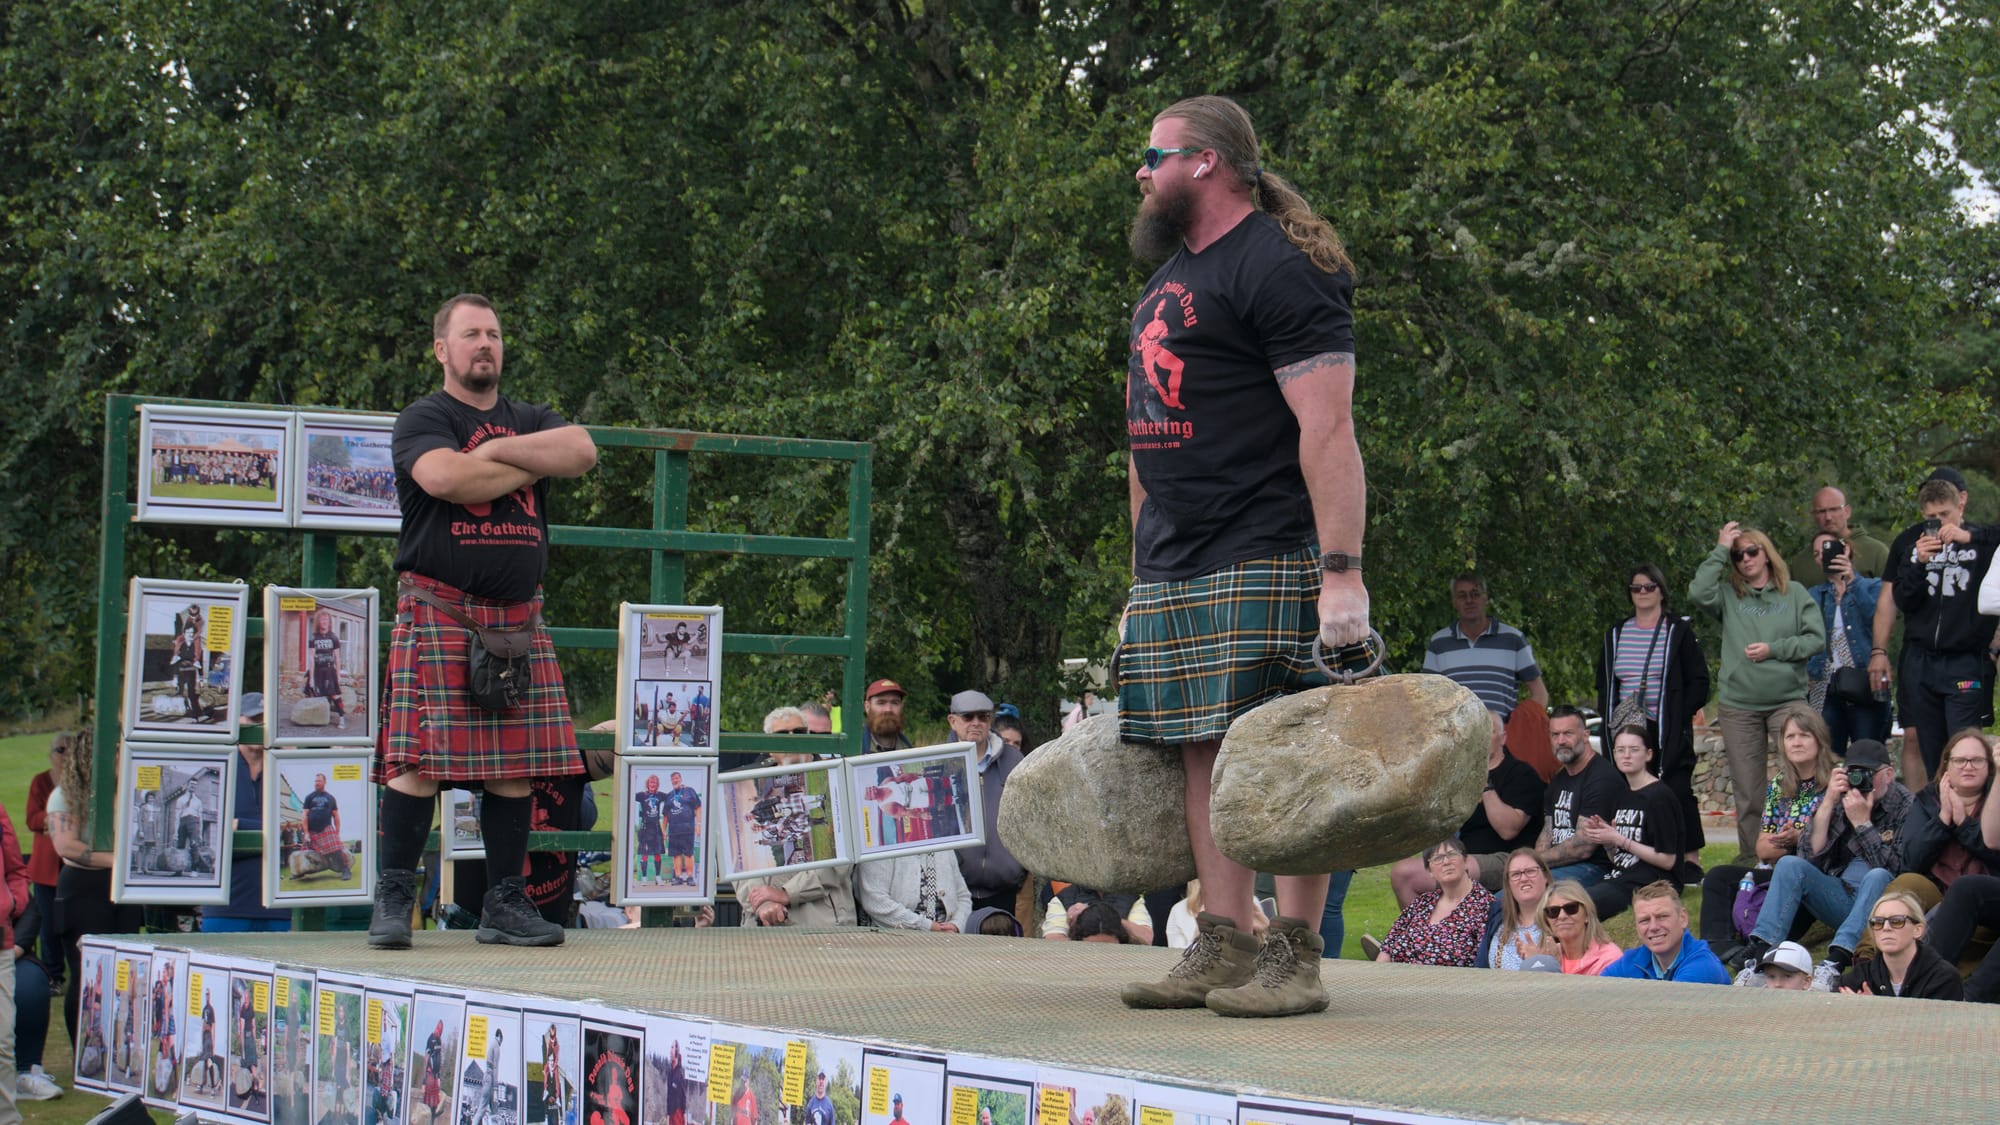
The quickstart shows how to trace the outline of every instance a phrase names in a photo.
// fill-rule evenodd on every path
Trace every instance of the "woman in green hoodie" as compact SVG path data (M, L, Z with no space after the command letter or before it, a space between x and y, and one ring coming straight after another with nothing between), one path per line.
M1765 534L1730 521L1721 527L1716 548L1701 563L1688 589L1692 602L1722 619L1723 635L1718 692L1719 720L1734 791L1740 853L1751 854L1760 823L1761 797L1767 787L1769 746L1779 736L1778 711L1786 703L1807 698L1807 662L1827 647L1824 618L1803 585L1790 581L1788 568Z

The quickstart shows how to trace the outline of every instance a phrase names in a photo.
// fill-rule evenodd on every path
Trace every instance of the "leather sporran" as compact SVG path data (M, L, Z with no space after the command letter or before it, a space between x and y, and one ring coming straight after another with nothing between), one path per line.
M473 701L484 709L498 713L518 708L523 694L531 682L531 656L534 628L509 631L475 628L470 631L468 688Z

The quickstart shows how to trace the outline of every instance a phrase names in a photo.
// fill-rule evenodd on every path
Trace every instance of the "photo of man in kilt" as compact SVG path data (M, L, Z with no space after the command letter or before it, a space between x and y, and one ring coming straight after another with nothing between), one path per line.
M1329 652L1363 644L1368 636L1368 599L1360 575L1366 485L1350 407L1354 375L1350 263L1337 235L1283 180L1264 170L1249 114L1227 98L1205 96L1177 102L1156 116L1136 174L1142 200L1130 234L1134 255L1157 269L1130 312L1127 411L1135 575L1121 632L1118 669L1121 737L1178 754L1186 777L1186 817L1207 910L1198 919L1199 936L1165 980L1127 986L1122 1000L1137 1008L1206 1007L1229 1016L1273 1016L1323 1010L1328 1000L1318 978L1323 943L1317 931L1329 887L1327 875L1277 877L1278 914L1259 947L1252 872L1217 849L1210 819L1210 791L1221 738L1236 718L1270 699L1328 682L1312 665L1310 646L1316 634Z
M393 429L392 450L402 520L395 563L400 585L374 775L381 788L379 882L368 942L376 948L409 948L418 864L441 786L479 788L488 885L476 938L481 942L553 947L563 941L563 928L545 920L525 895L525 875L532 808L531 779L579 774L582 768L553 645L541 623L542 579L546 568L549 477L578 478L596 464L596 448L588 433L545 406L510 400L497 391L505 355L499 319L487 298L464 293L446 302L433 319L433 353L443 371L443 388L403 409ZM489 633L532 633L527 681L503 711L473 697L470 664L473 634L466 621Z

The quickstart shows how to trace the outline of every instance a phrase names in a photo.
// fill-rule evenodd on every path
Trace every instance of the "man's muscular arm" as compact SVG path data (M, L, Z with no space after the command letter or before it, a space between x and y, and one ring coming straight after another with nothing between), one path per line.
M1275 370L1274 376L1300 427L1300 465L1313 507L1320 551L1360 554L1366 518L1365 473L1353 425L1351 406L1355 358L1349 352L1326 352ZM1360 572L1324 573L1319 607L1322 644L1344 646L1366 641L1369 629L1367 593Z
M597 462L597 449L584 426L572 424L538 432L490 439L473 449L470 455L512 466L530 473L537 479L544 477L575 478L589 471Z
M411 477L424 491L440 500L460 504L484 503L509 494L534 483L539 477L535 474L510 464L448 449L435 449L423 454L411 467Z

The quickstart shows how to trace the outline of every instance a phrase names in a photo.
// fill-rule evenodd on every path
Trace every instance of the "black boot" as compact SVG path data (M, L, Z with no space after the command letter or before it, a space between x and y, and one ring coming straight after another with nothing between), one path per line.
M374 948L389 949L408 949L412 945L410 921L416 898L416 872L408 869L380 871L369 932L369 945Z
M487 891L483 901L479 928L476 937L479 943L527 946L553 946L562 944L565 935L562 927L543 918L525 894L525 879L519 875L502 880Z

